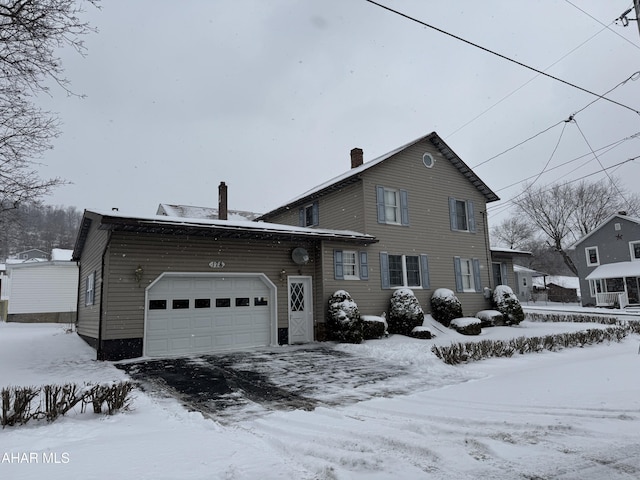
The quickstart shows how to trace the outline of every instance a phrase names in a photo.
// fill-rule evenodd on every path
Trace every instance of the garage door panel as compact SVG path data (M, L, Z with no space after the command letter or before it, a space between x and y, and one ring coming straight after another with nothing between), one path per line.
M271 344L272 311L270 307L274 292L258 277L245 277L223 276L218 277L182 276L175 277L168 275L161 279L148 290L147 319L145 334L145 354L151 356L211 352L267 345Z

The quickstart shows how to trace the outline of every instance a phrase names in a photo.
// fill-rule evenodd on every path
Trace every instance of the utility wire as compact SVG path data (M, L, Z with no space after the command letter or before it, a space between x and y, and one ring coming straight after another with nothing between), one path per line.
M439 32L460 41L503 59L547 77L574 88L622 107L640 115L640 111L619 102L597 94L589 90L547 73L506 56L463 38L427 23L409 15L396 10L372 0L364 0L367 2L395 14L414 22Z
M593 16L581 8L570 1L569 0L565 0L565 2L571 5L604 27L630 44L636 48L640 50L640 46L631 41L614 30L610 28L611 24L615 23L617 19L613 20L609 25L606 25L598 19Z

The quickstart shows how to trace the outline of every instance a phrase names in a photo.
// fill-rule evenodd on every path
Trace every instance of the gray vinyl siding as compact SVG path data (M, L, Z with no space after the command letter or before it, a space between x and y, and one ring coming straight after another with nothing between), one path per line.
M288 327L287 281L280 281L280 272L284 269L288 275L307 275L316 278L317 254L317 248L311 243L232 240L218 240L194 237L168 236L115 232L112 237L108 252L109 273L108 278L108 295L105 299L103 339L142 338L144 333L145 288L164 272L264 273L277 286L277 304L278 328ZM296 247L304 247L310 252L311 261L306 265L296 265L291 258L291 251ZM134 272L139 264L144 271L140 285L135 281ZM212 269L208 264L213 261L222 261L226 265L221 269ZM316 319L323 315L319 306L314 314Z
M78 290L78 301L77 332L81 335L88 337L99 339L100 306L103 283L102 282L102 259L104 250L107 246L109 233L104 230L98 230L97 226L99 222L98 218L90 216L93 220L92 226L90 227L86 243L80 259ZM91 272L95 272L94 297L94 303L91 305L85 305L85 294L86 278Z
M582 301L582 305L595 304L595 298L590 295L589 283L585 278L598 266L587 266L586 249L590 247L598 247L599 265L630 261L631 255L629 243L640 240L640 225L635 222L616 216L591 233L588 237L576 244L571 256L578 271L579 276ZM620 229L616 230L615 224L620 224Z
M430 311L430 297L436 288L448 288L456 292L453 256L478 260L480 264L481 287L491 287L491 262L487 239L486 204L485 197L429 142L424 141L412 146L362 173L363 210L364 226L360 231L374 236L380 241L367 247L369 262L369 281L335 280L332 275L325 275L324 286L325 301L337 288L349 291L363 313L377 315L388 310L389 300L393 291L381 289L380 253L414 255L427 254L429 263L430 289L413 289L425 312ZM409 225L381 224L377 221L376 186L408 191ZM477 233L451 230L448 200L450 196L463 200L472 200ZM465 315L474 315L477 311L490 307L482 293L456 293L462 304ZM333 249L337 246L325 243L323 250L323 267L325 272L333 272ZM341 191L331 195L331 200L323 197L320 202L343 206L346 202L345 193ZM421 159L425 152L431 153L436 162L432 169L426 168ZM322 219L328 215L321 209L321 226L329 228L337 228L338 223L326 224ZM342 229L351 214L343 214ZM339 217L341 211L335 208L333 216Z

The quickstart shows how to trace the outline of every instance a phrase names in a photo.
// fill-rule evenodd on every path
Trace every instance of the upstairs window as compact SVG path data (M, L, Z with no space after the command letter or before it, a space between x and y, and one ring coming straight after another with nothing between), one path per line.
M378 223L394 224L399 225L409 225L408 206L408 193L406 190L389 188L381 186L377 186L376 191L377 211Z
M587 266L596 266L600 265L598 248L599 247L596 246L592 247L588 247L585 249L586 259Z
M474 233L476 232L475 216L474 209L474 203L470 200L462 200L451 197L450 196L449 201L450 218L451 230L456 231L466 231Z
M633 261L640 261L640 241L629 242L631 259Z
M299 209L299 226L306 227L310 227L319 225L319 209L318 202L314 202L304 206Z

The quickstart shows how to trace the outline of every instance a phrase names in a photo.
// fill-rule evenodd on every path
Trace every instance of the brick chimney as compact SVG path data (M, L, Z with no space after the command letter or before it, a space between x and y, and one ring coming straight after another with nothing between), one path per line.
M363 163L363 150L360 148L353 148L350 153L351 159L351 169L356 168L362 165Z
M225 182L221 182L219 186L219 198L218 219L223 220L228 220L228 212L227 191L227 187Z

